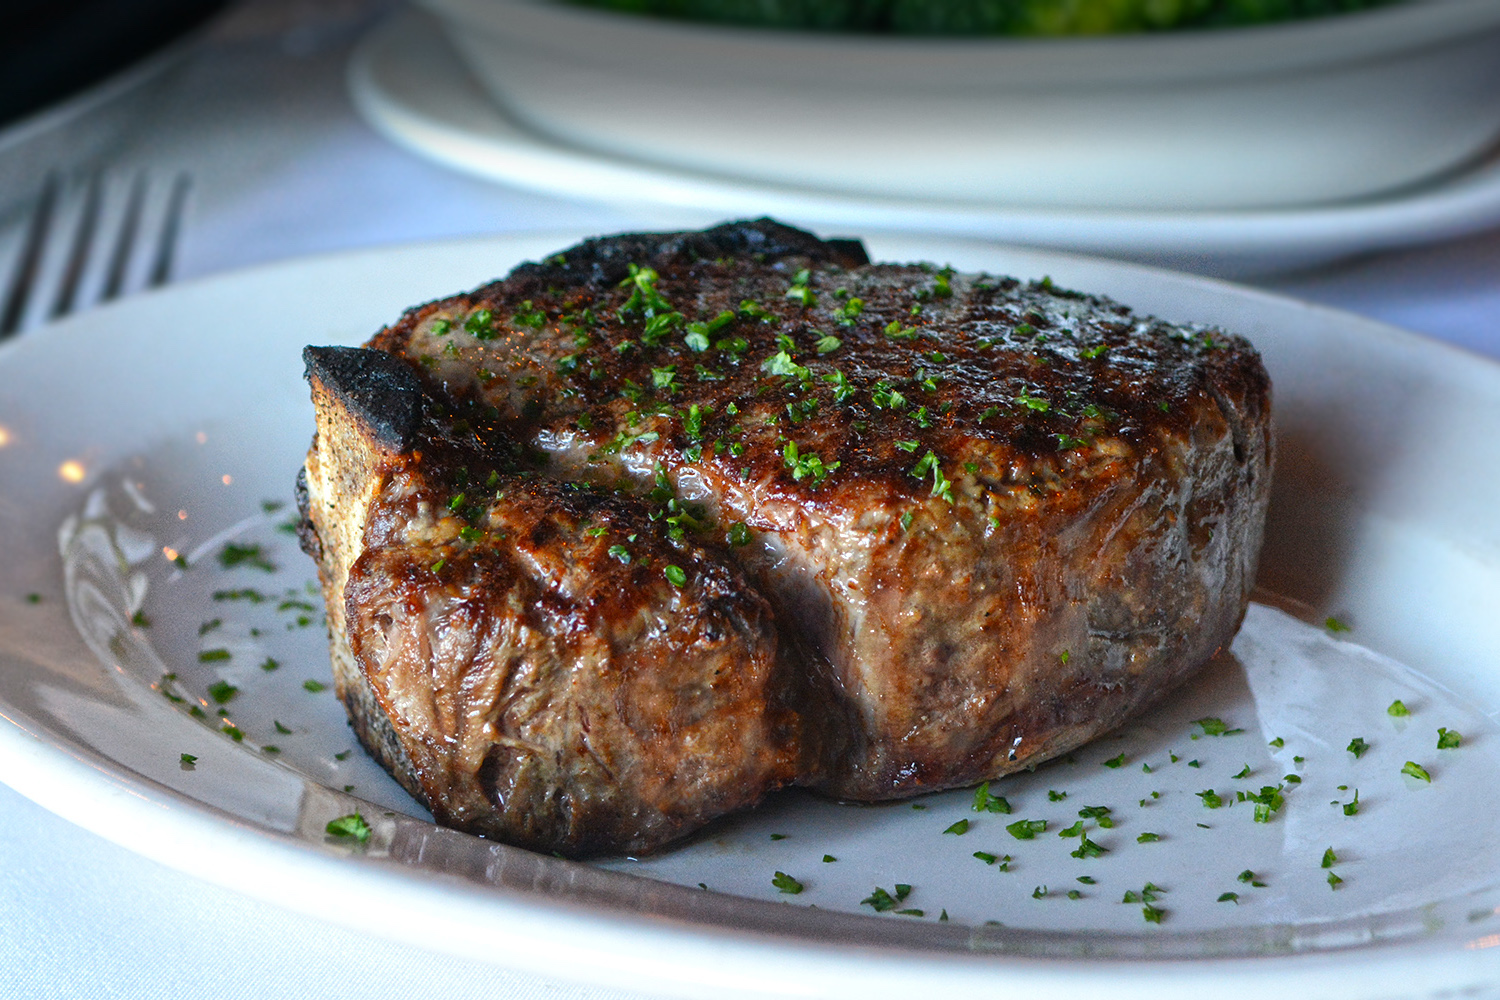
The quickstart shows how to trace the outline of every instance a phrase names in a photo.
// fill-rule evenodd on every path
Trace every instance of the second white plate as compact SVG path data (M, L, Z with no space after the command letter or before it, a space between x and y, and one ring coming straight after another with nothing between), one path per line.
M714 222L725 216L773 215L790 222L855 234L881 231L935 233L1102 254L1224 276L1246 276L1294 270L1359 253L1424 244L1483 230L1500 223L1500 155L1441 180L1397 195L1324 207L1284 210L1190 212L1020 208L993 203L883 199L777 185L638 162L569 146L526 129L494 103L472 77L432 16L414 10L402 12L377 28L361 45L350 63L349 83L355 105L370 124L396 143L454 168L500 182L567 197L678 209L684 226Z

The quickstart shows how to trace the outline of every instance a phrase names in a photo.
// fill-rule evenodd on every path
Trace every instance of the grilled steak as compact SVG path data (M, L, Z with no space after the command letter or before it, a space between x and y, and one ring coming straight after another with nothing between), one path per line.
M590 240L474 292L413 309L369 345L405 362L427 392L484 434L476 448L506 453L546 482L586 484L620 497L677 544L703 547L693 572L736 572L735 595L763 594L775 616L752 617L789 667L754 669L767 707L780 696L789 709L754 753L780 756L751 796L787 778L781 762L794 759L795 781L839 797L872 801L978 782L1039 762L1093 738L1176 685L1234 635L1249 597L1268 497L1272 456L1268 379L1253 348L1236 336L1134 316L1125 306L1040 284L911 265L869 264L855 241L829 241L763 219L699 232ZM364 528L364 542L398 550L413 543L396 524L411 508L386 504L387 529ZM565 563L583 541L564 530L545 544ZM351 668L371 674L371 657L355 651ZM433 636L473 625L432 621ZM423 578L404 600L445 584ZM351 581L348 615L365 621ZM488 789L490 802L507 802L508 789ZM591 627L617 630L606 611Z

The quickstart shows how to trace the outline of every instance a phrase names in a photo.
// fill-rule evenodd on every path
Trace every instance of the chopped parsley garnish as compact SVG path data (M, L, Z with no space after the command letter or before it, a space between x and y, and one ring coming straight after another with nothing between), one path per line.
M289 734L293 731L278 720L273 720L273 725L276 731L282 735Z
M944 834L964 835L969 829L970 821L966 818L956 821L943 831Z
M337 838L352 839L362 844L369 841L372 830L362 815L358 811L330 821L325 828L326 833Z
M303 682L303 688L310 693L319 693L327 689L327 685L314 679L308 679Z
M861 905L869 905L877 912L887 912L895 909L910 894L912 886L905 884L897 883L894 887L894 894L880 887L875 887L870 896L861 901Z
M1439 728L1438 735L1437 749L1452 749L1461 746L1462 735L1456 731L1445 728Z
M1248 801L1254 803L1254 822L1267 823L1275 812L1279 811L1284 803L1284 798L1281 793L1284 786L1263 786L1258 793L1236 792L1238 801Z
M199 757L188 753L180 753L180 762L181 764L190 766L196 763Z
M974 811L1007 814L1012 813L1012 807L1004 797L992 795L990 791L990 782L984 782L975 790L972 807Z
M487 308L482 308L470 314L465 320L463 326L466 332L481 340L492 340L496 335L493 325L493 312Z
M1048 887L1045 885L1038 885L1033 891L1032 898L1037 899L1044 899L1049 893Z
M1206 717L1194 721L1202 730L1202 735L1209 736L1222 736L1239 734L1245 731L1240 728L1231 728L1221 719L1214 717Z
M835 857L829 854L825 854L822 858L822 863L832 863L838 861Z
M778 841L782 840L787 839L787 835L778 833L773 833L769 835L769 839L773 841Z
M1332 847L1330 846L1325 851L1322 857L1321 863L1321 867L1325 869L1331 868L1338 860Z
M994 865L999 859L998 855L983 851L976 851L971 855L988 865Z
M1392 702L1387 711L1388 715L1394 717L1405 717L1411 714L1409 710L1400 699Z
M1088 806L1079 810L1078 816L1084 819L1095 819L1101 828L1109 829L1115 825L1111 817L1112 809L1106 806Z
M1210 789L1195 794L1202 800L1205 807L1211 809L1217 809L1225 805L1223 800L1214 790Z
M727 534L727 539L730 545L740 547L749 544L752 539L750 530L743 522L736 522L730 525Z
M1048 790L1048 800L1054 802L1064 800L1067 796L1067 792L1060 792L1056 790Z
M1123 752L1113 758L1102 762L1102 765L1114 769L1119 769L1126 761L1126 756Z
M1231 891L1222 893L1216 900L1218 902L1233 902L1237 903L1238 898L1239 898L1237 893Z
M663 571L665 578L674 586L680 588L684 586L686 582L686 573L681 567L668 564Z
M815 350L817 354L821 356L837 351L842 345L842 339L831 335L826 335L819 338L815 345Z
M243 546L234 543L228 543L217 556L222 568L229 569L244 565L270 573L276 572L277 568L264 554L259 544Z
M1160 835L1152 832L1143 832L1137 836L1137 843L1143 843L1156 842L1161 839Z
M895 410L904 408L906 404L905 396L895 389L892 383L886 380L882 380L873 387L871 396L873 405L878 408Z
M225 661L231 659L231 655L228 649L221 648L200 651L197 656L198 661L202 663Z
M804 478L811 477L813 485L818 485L830 474L838 469L841 463L837 461L825 464L816 453L801 454L795 441L788 441L783 450L784 463L792 473L794 481L800 481Z
M1085 876L1080 876L1075 880L1084 884L1091 885L1096 884L1096 880L1093 876L1083 875Z
M1335 617L1331 616L1325 619L1325 628L1331 633L1340 633L1352 631L1350 627Z
M898 320L893 320L883 328L884 335L889 339L901 341L908 341L914 339L920 331L914 327L903 327Z
M1050 402L1044 398L1030 395L1028 391L1023 388L1021 394L1015 398L1015 402L1019 403L1034 411L1043 413L1048 412L1051 408Z
M1012 823L1006 826L1006 830L1014 837L1019 840L1034 840L1037 834L1047 831L1047 820L1029 820L1023 819Z
M131 624L136 627L141 628L148 628L152 625L150 620L143 611L138 610L131 616Z
M221 680L209 686L207 690L215 702L222 705L227 703L239 693L239 688L225 681Z
M1331 870L1327 875L1327 881L1331 890L1336 890L1339 885L1343 883L1343 879L1333 872Z
M1108 853L1108 849L1090 839L1085 831L1081 835L1079 848L1069 853L1072 857L1081 859L1092 857L1098 857Z
M1066 895L1071 900L1076 900L1082 898L1082 891L1075 889L1069 889Z
M1344 815L1349 816L1357 815L1359 811L1359 791L1355 788L1355 793L1353 798L1350 802L1342 804L1342 808Z
M1232 776L1233 779L1243 779L1248 777L1253 773L1250 765L1244 764L1241 770Z
M1060 831L1057 835L1061 838L1070 838L1083 836L1084 832L1084 824L1082 820L1079 820L1070 826Z
M1356 737L1347 745L1346 750L1352 754L1358 760L1369 748L1369 744L1362 738Z
M1160 924L1165 916L1165 910L1153 905L1148 904L1143 906L1142 913L1145 921L1149 923Z
M1425 782L1431 782L1431 777L1429 773L1425 768L1413 761L1407 761L1401 769L1401 773Z
M803 892L804 886L800 881L781 871L775 871L772 880L772 885L782 893L795 895Z
M631 561L631 556L628 550L622 544L614 544L608 550L608 554L622 563L622 564L629 565Z
M544 312L534 308L531 300L524 300L521 304L520 308L511 318L512 324L524 328L539 329L546 323L546 316Z
M1285 742L1283 738L1278 737L1268 742L1268 746L1278 749L1284 748Z

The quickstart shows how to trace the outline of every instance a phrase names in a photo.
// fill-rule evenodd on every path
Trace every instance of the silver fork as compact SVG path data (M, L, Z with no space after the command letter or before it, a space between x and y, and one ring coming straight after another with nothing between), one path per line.
M110 195L121 184L96 171L80 182L69 184L57 173L49 174L26 222L0 311L0 341L38 323L66 316L85 304L83 292L95 285L94 301L106 302L120 297L130 287L142 235L152 185L145 171L138 171L130 181L123 206L117 212L107 211ZM185 171L174 176L164 197L159 199L158 220L143 281L144 287L159 287L170 280L192 180ZM107 255L100 259L102 271L93 265L100 247L107 248ZM101 240L101 229L113 227L113 239ZM61 240L70 215L72 226L65 245ZM50 300L41 294L51 284Z

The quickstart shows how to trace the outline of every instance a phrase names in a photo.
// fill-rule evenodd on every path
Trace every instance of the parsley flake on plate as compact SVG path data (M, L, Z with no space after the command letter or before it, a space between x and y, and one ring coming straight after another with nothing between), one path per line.
M337 838L352 839L362 844L367 843L371 835L371 829L363 816L358 811L333 819L325 827L326 833Z
M1019 840L1028 840L1035 839L1036 835L1047 830L1047 820L1029 820L1023 819L1012 823L1006 826L1006 830L1014 837Z
M1429 772L1422 766L1413 761L1407 761L1401 769L1401 773L1422 781L1430 783L1432 779Z
M796 895L802 892L804 888L803 883L781 871L776 871L771 881L773 885L780 893Z
M1012 812L1012 807L1004 797L992 795L989 790L990 782L983 782L975 791L972 808L977 812L986 812L1008 814Z

